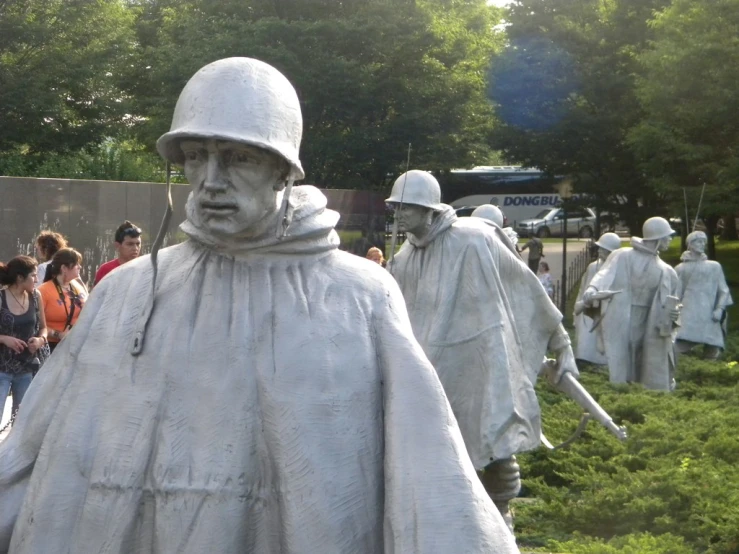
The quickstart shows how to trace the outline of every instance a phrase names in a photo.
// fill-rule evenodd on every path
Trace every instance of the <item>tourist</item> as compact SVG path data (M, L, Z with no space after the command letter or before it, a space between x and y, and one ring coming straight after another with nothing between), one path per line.
M550 299L554 299L554 286L549 266L547 262L541 262L539 265L539 272L538 276L539 280Z
M541 258L545 257L543 250L543 242L537 236L532 236L524 245L519 252L523 252L525 250L529 249L528 258L528 266L534 274L538 274L538 269Z
M384 267L386 266L386 261L381 250L376 247L370 247L366 254L366 258Z
M35 289L37 270L37 261L27 256L17 256L5 264L0 263L0 285L7 287L0 291L0 413L10 390L13 398L12 417L17 412L35 372L39 369L45 358L43 351L47 341L47 333L43 306ZM0 551L4 549L0 543Z
M109 273L120 266L138 257L141 250L141 238L142 230L129 221L124 221L117 229L114 236L114 246L117 253L117 258L102 264L97 270L94 281L95 286Z
M42 295L47 324L50 349L53 351L61 340L65 338L77 321L87 298L87 292L80 287L77 281L81 267L82 257L80 253L70 248L63 248L55 254L47 271L47 280L38 288Z
M40 233L36 239L35 243L35 247L37 258L42 262L38 266L37 287L45 281L46 270L53 256L59 249L67 247L67 240L59 233L48 230Z

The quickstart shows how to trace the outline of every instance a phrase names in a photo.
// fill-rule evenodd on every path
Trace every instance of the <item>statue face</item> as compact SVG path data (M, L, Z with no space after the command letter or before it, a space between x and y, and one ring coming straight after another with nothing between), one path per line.
M251 229L257 234L264 230L258 225L278 210L278 195L284 184L285 164L279 157L265 150L236 142L192 139L182 141L180 146L185 156L184 171L193 191L195 208L202 224L215 234L224 235L240 234Z
M671 242L672 238L673 237L670 236L659 239L657 245L657 250L660 251L664 251L668 250Z
M601 247L599 247L598 252L598 256L601 261L605 261L608 257L610 255L611 251Z
M706 239L702 238L697 238L692 240L688 246L689 250L695 253L701 254L705 252L706 244Z
M398 219L398 230L402 232L410 233L417 236L423 236L427 231L431 224L431 216L432 210L422 206L411 204L403 204L400 208L396 210L396 216Z

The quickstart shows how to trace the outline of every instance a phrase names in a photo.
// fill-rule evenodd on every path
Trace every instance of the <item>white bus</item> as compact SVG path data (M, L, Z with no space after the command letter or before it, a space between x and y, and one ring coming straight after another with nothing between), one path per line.
M455 208L474 207L484 204L493 204L501 208L507 219L508 225L516 227L518 222L535 218L545 210L559 206L561 200L554 187L562 179L547 177L541 170L516 166L479 166L469 170L455 170L441 175L438 179L442 190L442 201Z

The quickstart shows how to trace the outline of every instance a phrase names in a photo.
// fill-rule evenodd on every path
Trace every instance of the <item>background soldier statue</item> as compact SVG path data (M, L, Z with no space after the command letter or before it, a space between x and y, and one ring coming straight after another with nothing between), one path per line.
M682 263L674 268L681 282L681 325L677 333L677 345L680 352L687 352L699 344L704 344L704 357L708 359L717 359L724 347L724 338L726 330L726 308L734 304L720 264L715 261L708 260L704 252L707 240L705 233L701 231L694 231L687 236L688 250L681 255Z
M603 346L598 339L599 335L594 328L595 321L585 314L585 307L582 297L590 282L601 267L610 254L622 245L619 236L614 233L606 233L595 243L598 247L598 259L589 264L581 281L574 309L574 321L576 333L576 359L599 365L605 365L607 361L603 352Z
M539 447L541 434L540 410L534 389L547 350L557 352L557 363L549 368L551 382L558 384L566 373L578 375L569 339L561 324L562 316L546 294L538 279L517 255L511 243L500 228L477 217L457 218L452 207L440 203L440 188L435 178L426 171L412 170L397 179L387 202L395 206L399 229L409 236L389 266L404 295L414 333L437 371L458 421L470 456L476 469L484 471L482 478L488 491L506 519L511 524L508 502L520 491L520 478L514 454Z
M486 204L476 207L471 214L471 217L477 217L492 222L502 229L513 245L516 246L518 241L518 235L512 227L508 226L504 226L505 222L505 218L503 213L497 206L490 204Z
M669 391L674 389L674 340L679 314L678 297L679 282L675 270L659 258L659 252L667 249L675 232L664 218L652 217L643 224L643 238L631 237L632 247L621 248L612 253L590 283L583 295L582 300L585 306L594 309L589 313L596 321L604 346L611 382L638 382L651 389Z
M165 159L182 164L192 188L182 229L191 240L124 265L98 284L76 326L56 351L23 401L17 426L0 446L0 552L19 554L85 553L142 554L475 553L518 553L511 534L476 477L438 379L413 336L398 287L380 265L338 250L337 214L326 209L326 199L315 187L297 187L287 196L292 180L304 177L298 154L303 121L296 92L284 76L268 64L246 58L231 58L204 66L184 87L175 109L171 131L159 139L157 148Z

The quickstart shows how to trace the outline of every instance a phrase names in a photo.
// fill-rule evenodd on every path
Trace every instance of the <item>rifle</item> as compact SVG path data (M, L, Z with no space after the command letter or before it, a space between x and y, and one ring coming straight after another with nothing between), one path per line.
M610 416L575 378L571 373L565 372L557 383L552 383L555 389L563 393L578 404L585 411L575 432L569 439L555 447L542 435L542 441L548 448L553 450L562 448L570 444L580 437L590 419L594 419L600 423L617 438L622 441L627 438L627 431L625 427L616 425ZM541 372L550 377L556 370L556 360L546 359L542 365Z
M408 144L406 170L404 176L403 187L400 202L396 207L394 213L394 218L391 239L391 244L387 267L392 276L393 270L392 263L394 259L397 242L398 228L398 216L403 204L403 200L405 189L405 185L407 178L407 174L409 170L411 147L411 143Z

